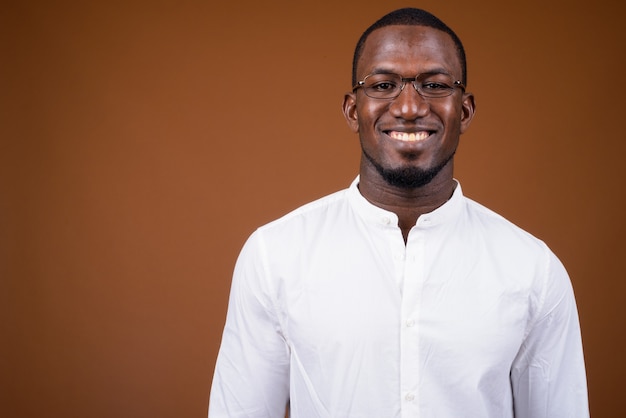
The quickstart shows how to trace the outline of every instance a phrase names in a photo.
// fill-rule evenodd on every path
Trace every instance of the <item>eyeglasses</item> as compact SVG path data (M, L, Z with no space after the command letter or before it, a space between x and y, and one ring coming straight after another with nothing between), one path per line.
M459 88L465 92L465 86L461 81L453 79L449 74L441 73L426 73L411 77L406 78L394 73L375 73L368 75L353 87L353 91L359 88L363 88L364 93L369 97L379 99L392 99L398 97L404 88L407 82L411 82L413 86L422 97L431 98L440 98L449 96L453 93L455 88Z

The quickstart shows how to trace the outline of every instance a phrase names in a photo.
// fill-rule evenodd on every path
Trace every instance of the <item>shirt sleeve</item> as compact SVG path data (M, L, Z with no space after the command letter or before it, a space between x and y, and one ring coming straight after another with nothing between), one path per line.
M538 298L539 306L511 370L511 378L514 400L515 418L558 418L562 417L575 418L589 417L586 377L580 328L576 304L570 280L564 267L554 254L546 248L546 262Z
M235 267L229 300L228 311L212 384L209 405L209 418L227 418L245 417L249 418L284 417L289 395L289 350L282 333L275 307L269 279L258 231L249 238L240 254Z

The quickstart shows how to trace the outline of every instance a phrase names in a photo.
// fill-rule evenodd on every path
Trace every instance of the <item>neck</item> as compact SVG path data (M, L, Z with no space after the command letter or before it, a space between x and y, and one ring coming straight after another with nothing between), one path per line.
M359 189L361 194L374 205L394 213L398 216L400 229L406 243L410 229L414 226L421 215L431 212L445 203L452 195L456 186L452 173L452 161L446 166L426 185L414 188L400 188L389 184L375 171L362 166L360 176Z

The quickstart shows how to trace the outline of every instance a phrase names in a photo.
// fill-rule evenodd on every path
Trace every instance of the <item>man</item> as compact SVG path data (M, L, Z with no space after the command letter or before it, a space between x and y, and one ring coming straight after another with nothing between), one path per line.
M588 417L586 382L579 323L572 288L564 267L546 245L496 214L463 196L460 184L453 177L453 162L460 135L468 129L475 112L474 96L466 91L465 53L458 37L439 19L420 9L401 9L384 16L364 33L356 48L353 69L353 91L344 96L343 111L350 128L359 135L362 152L359 175L349 188L311 203L255 231L242 250L235 269L223 338L214 377L209 408L209 417L282 417L288 404L291 417L495 417Z

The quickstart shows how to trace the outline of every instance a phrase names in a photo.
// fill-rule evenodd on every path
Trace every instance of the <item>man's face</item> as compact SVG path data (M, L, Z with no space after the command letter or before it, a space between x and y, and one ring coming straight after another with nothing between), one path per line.
M346 95L344 101L344 114L352 130L359 133L363 155L361 174L378 173L390 184L402 187L421 187L439 174L452 177L452 158L459 142L459 137L468 127L474 113L474 102L472 94L466 94L459 88L455 88L450 96L437 98L422 98L412 85L409 81L396 99L369 98L361 88ZM378 72L394 73L404 77L414 77L419 74L444 72L450 75L454 81L462 78L461 67L453 39L446 33L430 27L397 25L380 28L372 32L366 42L357 66L357 79L361 80L367 75Z

